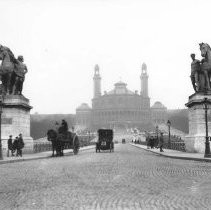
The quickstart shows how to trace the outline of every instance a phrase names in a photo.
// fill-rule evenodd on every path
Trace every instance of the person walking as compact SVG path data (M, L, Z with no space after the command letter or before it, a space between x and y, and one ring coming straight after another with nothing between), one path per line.
M18 137L16 137L13 143L13 151L15 152L16 150L16 156L18 156Z
M150 136L150 148L153 149L154 148L154 144L155 140L153 136Z
M17 146L17 156L23 157L22 156L22 150L24 147L24 142L22 136L22 134L19 134Z
M159 144L160 152L165 152L163 150L163 146L164 142L163 133L162 132L160 133Z
M14 155L13 144L12 135L10 135L8 141L7 142L8 146L7 157L9 157L10 155L10 150L11 152L11 156L15 156Z

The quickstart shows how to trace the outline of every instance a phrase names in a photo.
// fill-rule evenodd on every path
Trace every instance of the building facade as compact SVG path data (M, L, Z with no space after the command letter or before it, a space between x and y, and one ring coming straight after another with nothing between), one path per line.
M158 102L155 102L153 106L151 108L151 112L152 120L153 124L160 125L158 124L166 123L167 121L167 109L161 102L157 101Z
M148 95L148 78L147 67L145 63L142 64L140 79L140 86L141 88L140 93L137 91L132 91L127 88L127 84L121 81L114 84L114 88L109 91L105 91L102 95L101 90L101 79L99 67L100 66L96 65L94 70L93 85L93 92L92 107L90 107L84 103L76 109L76 126L80 128L95 129L103 128L122 129L127 129L136 127L146 129L152 125L152 115L150 105L150 99Z

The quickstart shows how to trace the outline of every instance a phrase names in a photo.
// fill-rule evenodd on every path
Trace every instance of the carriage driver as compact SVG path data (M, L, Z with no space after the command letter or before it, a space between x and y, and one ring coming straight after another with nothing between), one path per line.
M59 133L62 134L66 135L68 130L68 126L67 122L63 119L61 125L58 130Z

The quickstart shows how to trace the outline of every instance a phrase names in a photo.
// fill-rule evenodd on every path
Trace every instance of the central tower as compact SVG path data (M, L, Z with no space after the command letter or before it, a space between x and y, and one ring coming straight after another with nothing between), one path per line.
M141 74L140 78L141 82L141 98L142 96L141 103L141 108L145 110L149 110L150 108L150 99L148 95L148 79L149 77L147 73L147 66L144 62L141 67Z
M142 72L140 77L141 81L141 93L143 97L148 97L148 77L147 70L147 66L144 62L142 65Z
M94 85L94 94L93 98L97 98L101 96L101 78L99 72L99 68L98 64L96 64L94 70L94 75L93 79Z

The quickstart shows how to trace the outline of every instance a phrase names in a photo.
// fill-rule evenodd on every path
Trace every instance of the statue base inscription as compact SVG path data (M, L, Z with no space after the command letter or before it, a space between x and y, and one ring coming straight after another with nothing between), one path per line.
M207 111L208 121L208 134L210 137L211 133L211 110L210 112L211 104L211 95L210 93L204 94L206 93L199 93L199 92L194 94L189 97L189 102L185 105L188 107L189 121L189 133L186 137L185 140L186 148L187 152L193 152L204 153L205 151L205 141L206 131L205 114L204 99L207 98L208 100L207 107L208 107Z
M3 106L1 131L3 154L6 155L7 151L7 141L9 137L9 135L13 135L13 139L21 133L22 134L25 145L23 151L23 153L29 153L33 152L33 140L31 136L30 135L30 111L32 107L29 104L29 100L23 96L21 95L8 95L4 97Z

